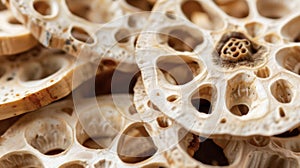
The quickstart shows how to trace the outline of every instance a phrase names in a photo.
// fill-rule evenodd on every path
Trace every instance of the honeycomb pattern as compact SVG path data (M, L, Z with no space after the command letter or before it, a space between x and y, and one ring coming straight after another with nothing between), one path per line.
M139 1L133 0L122 0L114 1L106 0L102 1L92 0L88 0L83 2L79 0L72 1L68 0L57 0L53 1L49 0L25 0L23 1L7 1L11 9L15 11L18 18L33 34L44 46L61 49L75 56L79 56L83 53L87 60L96 60L100 58L108 59L117 63L129 64L130 65L135 64L135 60L133 56L136 40L140 31L144 26L148 17L148 13L141 13L151 10L155 2L146 0ZM125 67L122 71L126 71Z
M97 97L97 100L101 105L100 109L86 102L91 102L89 98L82 100L86 106L85 106L82 113L74 112L73 101L69 98L63 101L58 102L31 113L25 115L21 117L9 128L5 132L2 136L2 144L0 148L0 167L6 168L15 167L56 167L64 168L73 167L93 167L97 168L102 167L108 168L119 167L151 167L151 165L166 166L166 162L163 158L160 153L156 152L155 143L149 143L150 137L147 129L141 121L129 119L128 117L137 118L130 114L128 109L132 103L130 95L117 95L122 102L116 106L113 99L110 95ZM110 125L108 124L118 124L111 121L118 119L120 126ZM89 127L89 132L85 133L82 127ZM100 122L90 122L91 117ZM105 117L96 117L99 112ZM19 139L17 144L10 139ZM143 148L137 148L137 144L143 145ZM101 143L102 148L94 148ZM77 115L86 117L77 118ZM131 116L124 116L125 113ZM134 139L132 136L139 137ZM121 113L117 112L121 109ZM85 111L89 111L88 115ZM121 156L126 154L126 157Z
M149 22L137 41L136 54L137 62L141 72L145 90L152 103L166 115L180 124L186 129L198 134L207 135L219 135L228 134L240 136L260 135L269 136L286 131L298 125L299 116L297 112L299 107L297 101L298 92L297 85L299 81L298 63L299 47L297 40L299 31L294 27L298 24L299 12L294 8L300 5L298 1L294 1L290 4L282 1L252 1L248 0L228 1L174 0L176 1L158 1L155 7L157 13L152 13Z
M116 0L1 0L13 13L17 20L0 4L0 14L5 24L0 26L0 71L0 168L28 167L79 168L114 168L139 167L143 168L182 167L300 167L299 153L300 149L299 105L297 101L300 95L298 87L300 68L300 31L298 27L300 23L299 0L282 1L266 0ZM75 61L83 56L85 61L78 65ZM47 47L57 49L48 49L36 44L38 41ZM72 93L74 94L58 102L54 102ZM12 43L7 43L7 37L12 37ZM96 74L95 80L91 75L94 69ZM16 38L19 44L13 43ZM95 88L89 85L95 83ZM33 34L37 41L28 32Z

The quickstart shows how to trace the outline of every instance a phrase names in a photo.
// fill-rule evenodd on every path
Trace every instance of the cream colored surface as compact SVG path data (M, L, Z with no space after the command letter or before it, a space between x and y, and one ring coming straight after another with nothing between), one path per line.
M296 0L287 2L277 1L247 0L229 1L173 0L175 1L161 0L156 5L150 17L150 22L141 34L137 44L136 55L138 65L141 70L146 92L149 96L151 101L166 115L179 123L185 128L199 134L214 135L230 134L239 136L260 135L271 136L299 126L300 108L298 101L300 93L298 82L300 82L299 74L300 46L298 42L299 30L296 30L300 14L297 9L300 5ZM191 104L197 100L204 99L211 103L211 109L207 111L199 111ZM237 8L224 8L230 3L236 2ZM173 85L169 80L170 75L177 83ZM271 10L268 6L273 6L277 9ZM232 13L233 9L240 14ZM238 43L234 42L238 39Z
M28 50L33 47L37 45L37 41L25 27L15 19L11 12L3 7L2 9L0 6L0 56L17 54Z
M52 49L48 49L41 47L37 47L19 55L2 57L0 59L0 113L0 119L3 119L15 116L30 111L38 109L52 102L60 99L66 96L78 85L93 75L91 74L84 74L84 76L77 76L78 81L72 87L72 75L75 70L79 70L82 66L84 70L89 71L87 70L93 66L86 64L75 64L75 58L59 50Z
M137 113L131 114L129 109L132 104L131 95L123 94L125 95L115 95L114 100L110 95L98 97L96 101L102 106L95 106L90 99L82 100L81 108L76 104L76 112L73 104L70 99L55 103L34 112L25 115L16 122L5 133L1 138L0 155L0 168L21 167L39 167L55 168L60 167L65 168L69 166L104 168L127 167L153 167L166 166L166 162L160 153L156 152L154 155L147 159L139 159L137 162L134 157L128 157L125 163L118 155L120 149L129 150L133 156L140 154L139 152L145 151L153 146L147 146L147 143L139 144L139 140L135 140L132 133L136 133L135 137L140 137L140 132L134 128L144 127L140 120L134 120ZM150 137L146 137L140 142L149 141ZM127 132L132 132L126 137ZM83 126L86 130L81 130ZM130 163L130 161L135 161L135 163ZM97 141L97 144L91 140ZM128 139L124 141L124 137ZM18 139L18 143L14 140ZM126 143L126 146L121 145Z

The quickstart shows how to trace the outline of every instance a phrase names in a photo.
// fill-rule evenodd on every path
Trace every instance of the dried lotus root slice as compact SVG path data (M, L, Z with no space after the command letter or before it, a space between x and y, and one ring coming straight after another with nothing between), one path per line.
M280 134L269 137L260 136L246 137L238 137L227 135L211 137L205 137L196 135L182 128L162 113L148 98L141 78L139 78L134 89L134 100L137 111L140 115L141 119L150 124L156 133L160 135L160 141L158 141L165 153L164 155L168 162L170 167L185 167L189 168L196 167L218 167L222 166L227 167L299 167L299 157L296 152L299 152L299 128L294 129ZM172 136L164 136L164 132L168 132L169 130L176 131ZM170 141L179 143L170 145ZM168 145L168 149L164 148ZM157 125L155 128L154 124Z
M91 57L104 58L118 62L122 61L125 64L135 64L134 53L135 42L140 30L144 25L147 19L148 13L141 13L139 12L151 10L155 2L145 0L141 1L129 0L119 0L115 1L107 0L102 1L94 0L81 1L79 0L56 0L52 1L48 0L23 0L19 1L10 1L10 7L16 16L33 34L44 46L62 49L73 55L78 56L86 51L92 53ZM89 57L86 54L82 57Z
M23 52L28 50L32 48L37 45L37 41L25 27L18 21L15 18L10 11L5 8L0 2L0 14L0 45L1 43L0 52L0 56L7 55L11 55Z
M128 109L131 105L132 95L117 95L119 104L115 104L111 95L97 97L95 101L102 105L96 106L91 106L92 99L85 99L80 106L74 104L70 98L63 101L57 102L31 113L26 114L7 130L1 138L0 155L0 167L12 167L12 161L17 166L57 168L76 167L112 168L135 167L168 167L162 155L157 153L149 158L121 158L118 154L120 144L122 147L125 136L125 145L122 149L130 149L134 152L138 152L143 151L149 147L144 139L139 140L134 138L126 139L125 135L139 136L140 133L144 134L145 129L143 128L132 126L133 121L129 118L124 117L122 114L129 113ZM109 146L96 146L100 144L96 142L109 142ZM12 143L18 139L18 144ZM87 120L91 121L86 125ZM139 143L140 147L135 146Z
M39 46L27 52L18 55L3 57L0 58L0 98L0 118L3 119L15 116L27 112L35 110L67 95L72 91L72 89L92 76L91 74L85 74L82 76L78 76L76 83L72 86L72 75L75 70L85 69L89 69L88 64L75 64L75 58L72 56L67 54L60 50L51 49L47 49Z
M148 95L151 102L166 115L181 125L186 129L198 134L209 135L218 135L229 134L238 136L261 135L269 136L283 132L299 125L299 104L297 100L299 93L298 85L299 79L299 45L297 39L299 31L295 29L299 19L299 14L295 9L300 6L299 1L294 1L290 3L270 1L219 1L183 0L165 1L157 1L155 8L150 17L146 27L141 33L137 42L136 53L136 59L141 72L146 94ZM276 6L276 10L270 10L262 12L262 8L268 9L269 5Z

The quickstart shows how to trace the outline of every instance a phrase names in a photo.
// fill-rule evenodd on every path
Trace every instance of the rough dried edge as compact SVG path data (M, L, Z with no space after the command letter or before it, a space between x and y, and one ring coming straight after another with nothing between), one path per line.
M37 41L25 27L19 23L17 23L17 21L14 17L10 11L5 9L3 10L0 9L0 23L1 21L0 30L0 56L17 54L28 50L32 48L37 45ZM14 24L10 23L12 22L16 22Z
M74 15L69 11L65 1L55 0L51 2L53 9L53 14L51 15L44 16L40 14L31 6L34 0L23 0L19 1L10 1L9 6L15 15L33 34L41 43L47 47L62 49L75 56L79 56L84 52L89 52L88 56L85 55L86 59L97 59L101 58L113 60L117 62L123 61L124 66L135 64L135 58L133 57L135 41L148 16L148 13L140 13L133 15L129 15L138 12L142 12L142 10L127 4L125 0L117 1L104 1L100 4L96 1L91 1L89 5L91 9L99 7L102 3L106 3L105 11L106 10L113 13L110 20L112 21L104 24L94 23ZM86 39L82 41L78 40L72 36L71 31L74 26L79 32L82 30L86 32L81 34L81 35L85 34L90 37L90 41L85 44ZM130 25L132 18L136 23L134 26ZM45 1L46 4L51 1ZM101 16L95 15L96 18ZM98 10L93 9L98 13ZM123 70L126 71L126 66ZM123 29L125 32L121 33Z
M276 166L274 165L298 167L300 163L297 153L299 149L299 142L300 134L289 137L280 137L276 136L268 137L261 136L245 137L238 137L226 135L215 137L207 137L213 139L214 143L221 147L230 164L227 167L233 168L238 167L252 167L259 163L260 167ZM137 111L140 115L142 120L150 124L153 132L160 135L160 139L156 139L157 144L160 144L159 148L164 152L164 156L167 160L170 167L178 168L183 167L192 168L197 167L201 168L206 167L220 167L216 165L215 166L206 164L198 161L189 155L197 150L197 143L192 143L192 136L198 136L182 128L175 122L170 119L161 112L152 103L149 107L149 99L145 91L141 78L139 78L134 89L134 101ZM172 121L169 126L163 128L157 126L156 117L166 117L166 120ZM173 132L173 136L164 136L164 133L169 131ZM166 146L170 145L170 141L175 144L166 150ZM209 150L207 153L200 153L200 155L208 157ZM299 128L297 128L291 132L299 132ZM295 134L293 133L284 133L287 134ZM218 160L217 155L215 160Z
M1 70L0 81L2 83L0 91L1 98L0 107L0 119L4 119L22 114L26 112L33 111L61 98L66 96L77 86L72 86L72 75L75 70L87 70L93 66L89 64L75 64L75 59L73 56L66 54L62 51L53 49L47 49L39 46L25 53L19 55L4 57L1 58L0 65ZM93 75L91 74L87 74L78 77L75 84L79 85Z
M122 162L116 153L118 144L121 136L120 134L116 135L112 143L108 148L100 149L92 149L82 146L80 142L77 140L76 135L81 133L76 126L80 122L77 115L86 115L91 112L95 112L99 115L99 109L108 112L110 111L114 113L110 117L115 118L119 118L120 129L120 133L129 128L127 127L137 122L141 122L136 120L134 121L127 117L133 117L121 115L126 113L129 114L129 108L132 104L131 100L133 96L122 94L119 95L114 95L118 100L119 104L114 104L113 100L111 95L97 97L96 101L102 106L95 106L91 102L96 100L91 98L82 100L83 103L81 107L76 106L76 112L72 99L67 99L63 101L57 102L31 113L26 114L6 131L4 135L0 138L1 143L0 150L0 159L7 154L16 153L20 153L20 151L28 152L37 158L45 167L54 168L71 163L82 163L83 165L98 168L98 167L113 168L146 167L152 165L158 165L167 167L166 162L161 154L157 154L150 158L141 162L134 164L130 164ZM33 130L39 129L39 125L54 123L58 124L50 131L54 131L59 127L64 127L65 131L60 133L58 137L62 137L65 135L70 135L71 137L65 140L69 142L68 147L61 153L50 157L43 154L31 146L28 142L27 134L36 133L41 136L45 133L44 126L37 133ZM107 135L112 134L109 132L100 132ZM102 128L107 128L104 124ZM100 124L98 123L90 123L93 124ZM52 137L55 137L55 132ZM18 141L17 144L14 142ZM2 164L0 160L0 165Z
M149 22L146 29L142 32L137 44L136 56L138 65L141 70L144 84L151 101L165 114L179 123L185 128L194 132L209 135L216 135L229 134L238 136L261 135L267 136L277 134L288 130L299 125L299 105L297 101L300 94L297 88L299 81L299 76L291 73L275 59L277 53L280 49L300 46L297 44L290 44L283 40L281 30L287 22L300 14L293 10L290 14L276 20L262 17L255 11L255 1L249 1L250 12L246 19L236 19L228 16L221 12L213 2L202 3L210 11L214 11L225 23L216 30L210 30L197 26L185 18L184 14L179 10L183 0L169 1L162 1L157 3L154 11L150 17ZM231 32L240 32L248 37L256 43L267 48L265 58L261 64L253 66L249 66L241 65L240 67L224 66L217 66L213 58L216 52L214 49L218 44L222 36ZM173 55L184 56L199 63L202 68L200 73L189 82L181 86L175 86L169 83L157 70L155 65L157 60L162 57L166 58ZM230 108L239 102L229 100L230 91L229 82L235 79L253 80L252 90L257 96L251 100L249 115L237 116L234 112L230 112ZM195 36L202 33L203 41L200 45L194 47L193 52L188 51L182 52L169 47L164 37L160 39L160 35L152 32L160 32L165 33L165 29L175 30L180 28L189 31ZM196 89L201 88L210 84L216 91L215 106L209 114L199 113L191 104L189 100L196 91ZM277 84L281 79L288 82L282 85L281 92L270 91L271 83ZM270 41L265 41L264 36L272 32L280 37L276 43L270 43ZM255 73L265 67L271 71L266 77L256 77ZM251 28L247 27L248 23L253 23ZM280 107L285 113L280 114ZM256 29L260 24L262 24L262 28ZM237 80L231 84L237 83L241 81ZM171 99L172 102L168 101L169 95ZM280 96L287 97L281 100ZM251 37L252 33L256 37ZM188 43L192 40L188 38ZM170 61L175 58L170 58ZM176 72L183 72L179 70Z

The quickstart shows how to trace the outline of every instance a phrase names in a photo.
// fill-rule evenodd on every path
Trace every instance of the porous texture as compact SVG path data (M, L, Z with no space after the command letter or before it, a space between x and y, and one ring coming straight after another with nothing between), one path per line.
M26 112L35 110L40 108L67 95L78 85L93 75L94 74L85 74L84 71L88 71L92 66L88 64L75 64L75 58L72 56L67 54L60 50L48 49L39 46L31 50L21 54L12 56L1 57L0 64L0 119L3 119L19 115ZM78 73L77 80L72 86L72 75L75 70L82 70L83 75Z
M149 135L151 131L145 130L147 128L130 109L133 104L131 95L126 94L122 95L109 95L97 97L97 99L90 98L81 100L82 104L74 106L71 99L67 99L50 105L34 112L26 114L17 121L1 136L0 157L0 168L21 167L43 167L52 168L82 167L105 168L148 167L160 166L167 167L167 163L161 153L157 152L154 144ZM93 101L99 102L99 106L94 106Z
M300 80L299 75L300 46L298 42L299 31L297 27L300 15L297 9L300 5L296 0L287 2L279 1L245 0L227 1L176 0L172 1L162 0L157 2L149 19L149 23L141 34L136 46L136 56L138 65L141 70L146 93L152 102L166 115L180 124L185 128L198 134L213 135L231 134L241 136L260 135L269 136L286 131L299 125L300 114L297 112L300 108L298 101L300 93L298 86Z
M143 28L149 13L140 13L144 11L150 11L155 2L144 0L140 1L132 0L119 0L115 1L107 0L100 1L94 0L88 0L84 1L76 0L75 1L69 0L23 0L19 1L13 0L8 3L13 12L20 21L26 25L26 26L41 43L48 47L50 47L62 49L75 56L79 56L84 54L84 57L93 61L100 58L112 60L116 62L121 62L125 65L130 65L135 64L134 53L135 42L140 30ZM126 71L126 67L122 70Z
M158 138L153 138L157 145L158 151L162 151L164 157L168 163L168 167L181 168L181 167L192 168L197 167L201 168L210 167L218 167L223 166L232 168L243 167L299 167L299 157L297 153L299 152L299 127L280 134L269 137L259 136L241 137L226 135L211 137L206 137L201 135L197 135L183 128L173 120L163 114L150 100L145 91L141 77L137 82L134 89L134 102L141 119L150 125L153 133Z
M2 3L0 1L0 52L0 56L7 55L11 55L23 52L28 50L33 47L37 45L37 41L25 27L18 21L17 20L10 11L6 9Z

